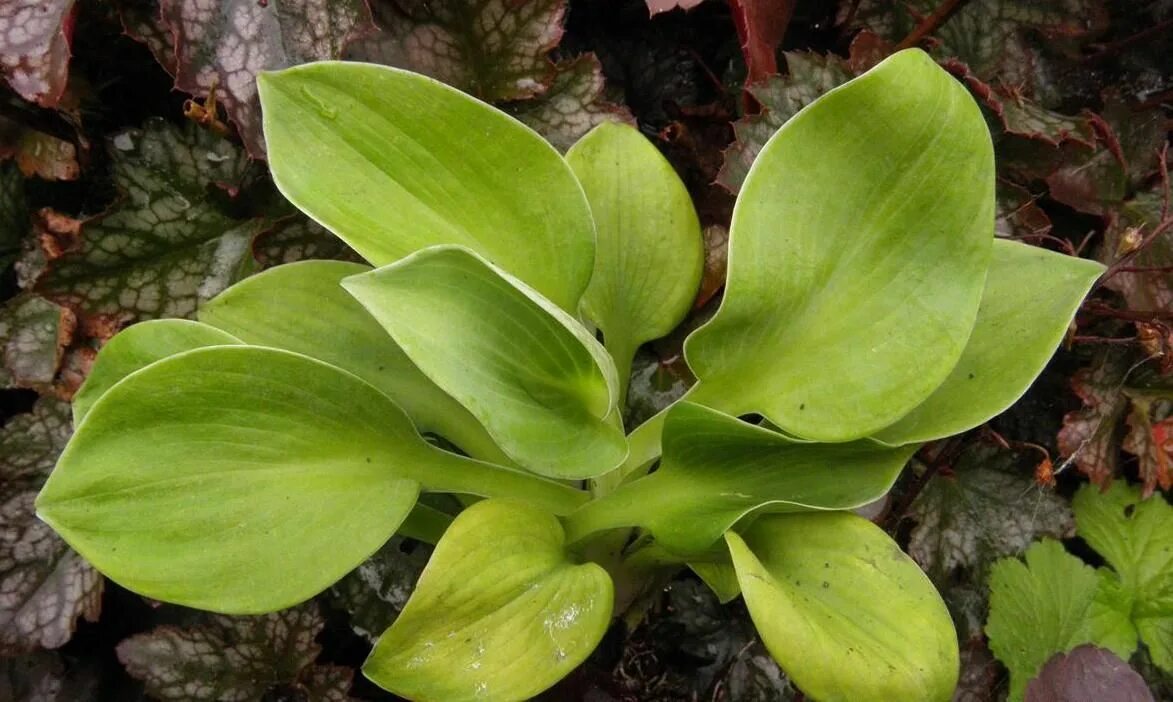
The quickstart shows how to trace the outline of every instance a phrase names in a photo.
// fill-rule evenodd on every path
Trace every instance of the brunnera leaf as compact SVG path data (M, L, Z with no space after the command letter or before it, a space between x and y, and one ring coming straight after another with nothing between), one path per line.
M271 3L252 0L160 0L163 21L173 34L176 60L176 88L200 96L207 96L213 91L237 126L250 155L263 158L266 152L259 111L256 78L262 71L271 71L312 61L339 58L347 41L368 30L371 25L370 11L363 0L286 0Z
M236 146L190 124L182 130L154 118L141 129L122 132L111 140L114 180L125 196L103 215L83 223L80 247L51 260L34 285L36 290L52 300L87 313L142 319L191 316L200 305L254 268L250 245L261 224L259 220L239 220L224 212L213 194L221 185L236 186L244 176L248 158Z
M610 471L625 459L627 448L617 409L619 385L615 367L600 343L576 320L530 288L466 248L436 245L411 255L399 262L345 279L342 284L388 332L398 346L423 373L476 417L505 453L519 465L535 473L556 478L590 478Z
M68 310L47 300L31 294L22 294L9 299L0 309L0 386L45 389L52 385L62 363L64 350L73 337L77 323L75 315Z
M261 700L275 688L287 686L296 687L302 679L319 677L312 664L322 649L315 639L326 623L314 603L256 617L235 617L201 614L188 626L163 626L124 640L117 647L118 657L130 675L142 681L148 694L159 700L181 702L219 702L225 700ZM349 679L345 679L343 694L349 687Z
M79 616L95 622L101 609L102 577L34 514L34 499L70 435L69 405L45 396L39 400L30 413L13 417L0 432L0 536L0 652L11 653L41 648L57 648L69 642Z
M393 622L406 605L433 552L432 546L405 539L398 535L393 537L368 559L332 586L328 592L329 601L348 612L350 627L358 634L373 643Z
M814 699L868 702L895 700L949 700L957 681L959 667L957 637L947 608L925 574L881 529L859 516L843 512L763 516L741 535L731 530L725 534L746 604L767 649L796 685Z
M55 107L64 93L68 77L71 38L75 11L73 0L1 0L0 5L0 69L10 87L24 99L47 108Z
M1028 682L1025 691L1025 702L1083 702L1090 699L1099 702L1153 702L1154 698L1143 678L1124 661L1111 651L1091 645L1081 645L1066 653L1057 654L1046 663L1035 678Z
M484 500L461 512L442 538L404 610L377 643L363 668L363 674L389 691L413 699L451 702L528 699L548 688L584 661L601 639L612 617L613 587L608 573L596 563L578 563L567 554L562 526L554 517L528 505L506 500Z
M760 413L791 436L822 441L850 441L887 427L928 398L952 371L973 328L991 253L994 227L994 175L992 143L986 123L969 93L920 50L907 50L893 55L863 75L826 94L786 123L760 153L739 195L731 226L728 281L720 309L711 321L688 338L684 351L703 391L696 400L732 414Z
M424 74L488 102L521 100L545 93L555 79L556 69L548 54L561 40L563 19L566 12L566 0L442 0L426 3L403 3L392 0L375 0L372 4L378 31L354 43L347 52L348 58L393 66Z
M376 267L386 265L427 246L446 243L467 246L536 289L571 314L576 314L578 302L590 278L594 255L594 226L588 203L573 173L557 151L529 128L480 101L426 77L383 66L338 62L323 62L262 75L259 82L273 177L280 190L293 204L339 236Z

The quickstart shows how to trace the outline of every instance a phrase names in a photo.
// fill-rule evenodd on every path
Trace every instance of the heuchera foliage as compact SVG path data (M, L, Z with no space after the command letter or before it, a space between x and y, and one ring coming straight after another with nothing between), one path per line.
M350 244L370 265L313 260L274 268L235 285L202 307L199 322L159 320L130 327L104 348L74 407L76 431L37 500L38 514L103 574L145 596L218 612L259 614L294 606L331 586L399 532L437 545L405 609L378 641L363 673L385 689L418 700L521 700L542 692L587 658L615 616L658 577L690 564L727 599L741 593L768 650L804 692L819 700L948 700L957 679L958 647L950 615L926 576L883 531L849 511L884 495L920 444L980 425L1013 403L1041 371L1102 266L994 237L994 164L988 128L968 91L920 51L910 49L822 96L785 123L761 150L743 181L732 222L726 292L719 310L684 346L698 382L681 401L629 433L619 416L636 347L675 328L697 294L703 263L700 227L684 187L654 147L629 126L604 123L574 145L565 158L522 123L456 90L408 71L358 63L322 62L261 75L258 86L273 178L290 202ZM429 491L484 497L453 516L416 502Z

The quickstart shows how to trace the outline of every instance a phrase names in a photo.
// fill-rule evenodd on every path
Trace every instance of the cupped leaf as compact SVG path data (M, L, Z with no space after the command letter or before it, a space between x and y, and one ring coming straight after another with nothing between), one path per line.
M781 512L852 509L868 503L885 494L917 447L882 447L870 441L834 444L797 443L777 433L696 404L682 401L668 411L664 432L664 453L658 470L584 506L569 518L568 529L574 539L601 529L635 525L649 529L662 547L685 555L707 551L738 520L754 511Z
M164 358L186 351L202 347L241 344L241 340L217 328L196 322L178 319L146 321L121 331L103 347L84 383L73 398L73 417L75 425L79 424L96 401L119 381L134 372Z
M714 319L687 339L685 355L700 380L717 397L712 405L736 415L757 411L793 436L825 441L849 441L890 425L928 397L944 381L959 358L974 323L989 260L994 226L994 176L991 140L983 117L967 90L918 49L897 53L864 75L824 95L785 124L759 154L740 193L731 224L727 293Z
M959 665L957 638L948 610L924 573L883 531L865 519L849 513L771 515L758 520L743 537L731 531L726 536L749 612L768 650L791 679L810 697L824 701L883 702L890 700L949 700L957 680Z
M601 640L611 618L613 586L604 569L593 563L576 564L567 556L562 528L554 517L528 506L504 500L486 500L472 506L459 515L440 542L405 609L378 642L363 668L364 675L397 695L419 700L525 700L543 691L579 665Z
M1096 262L1067 256L1010 240L995 240L993 255L974 329L958 363L941 386L932 395L895 424L880 431L875 438L892 445L927 441L956 434L981 424L1008 408L1027 390L1060 344L1081 301L1105 267Z
M606 472L622 462L627 452L624 436L614 417L618 383L614 366L601 345L578 322L526 286L465 248L438 245L412 255L397 263L343 280L343 286L379 321L413 362L430 378L476 416L498 444L518 464L539 474L562 478L587 478Z
M270 163L276 184L291 202L338 235L375 266L385 265L434 244L457 244L470 247L541 292L565 310L574 313L592 272L595 229L583 191L562 157L537 134L504 113L435 80L393 68L358 63L319 62L258 77Z
M483 464L433 448L420 438L407 416L383 393L349 373L306 356L262 347L220 346L192 350L161 360L126 377L99 398L81 423L37 499L37 514L101 571L129 589L157 599L225 613L255 613L288 607L321 591L374 553L394 532L411 509L422 486L432 489L492 494L499 490L531 498L552 510L567 511L580 504L577 491L518 472Z
M476 458L508 464L509 460L470 413L422 373L373 317L340 286L344 278L372 270L365 265L336 261L305 261L277 267L239 282L201 308L199 320L225 331L250 344L283 349L313 357L349 371L388 394L411 417L420 431L439 434Z
M621 123L602 123L572 147L565 157L585 190L596 223L597 245L593 276L582 300L583 312L602 330L605 345L618 366L621 383L626 387L634 354L639 345L669 334L684 317L696 296L704 264L704 252L699 221L687 190L670 164L637 129Z

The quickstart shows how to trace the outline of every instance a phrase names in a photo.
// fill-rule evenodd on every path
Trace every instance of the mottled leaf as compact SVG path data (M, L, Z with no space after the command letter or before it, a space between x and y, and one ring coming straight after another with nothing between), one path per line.
M280 2L261 2L251 0L161 0L162 18L174 35L177 61L176 88L200 96L206 96L213 90L237 126L250 155L263 158L266 150L262 135L259 104L255 79L261 71L275 70L312 61L339 58L347 41L368 30L371 18L366 3L361 0L284 0Z
M407 603L433 551L432 547L395 536L366 561L331 587L328 593L330 600L350 615L350 626L359 634L373 643L391 625Z
M74 143L23 125L15 121L0 116L0 160L12 158L23 174L28 177L36 177L46 180L72 180L77 178L80 173L76 147Z
M1119 657L1109 650L1090 645L1081 645L1066 653L1057 654L1044 665L1037 676L1026 685L1025 702L1085 702L1091 700L1098 702L1153 702L1153 697L1141 676Z
M1138 471L1144 487L1144 493L1147 498L1157 487L1168 492L1173 486L1173 417L1167 417L1159 421L1154 421L1152 414L1156 403L1142 396L1133 397L1132 405L1126 420L1128 430L1121 446L1124 450L1135 455L1138 460ZM1173 400L1173 392L1169 397Z
M986 629L992 651L1011 672L1010 699L1016 702L1022 700L1026 685L1053 654L1065 652L1081 644L1091 643L1103 646L1124 657L1130 656L1134 643L1113 634L1128 629L1127 614L1110 607L1097 608L1095 602L1100 589L1101 578L1096 571L1065 551L1059 541L1043 540L1026 551L1024 563L1016 558L1006 558L995 564L990 575L990 614Z
M781 126L801 109L829 90L847 81L853 75L845 62L836 56L801 52L786 52L787 74L783 76L770 76L760 83L748 85L747 89L762 106L759 114L745 117L734 123L735 142L725 151L725 159L716 181L732 192L737 192L758 153L768 140Z
M346 243L312 220L304 217L297 216L288 218L258 235L253 244L253 253L260 267L264 269L283 264L312 259L319 260L327 259L357 262L362 260Z
M34 515L34 499L70 435L69 404L48 398L41 398L30 413L13 417L0 432L0 652L60 647L70 640L78 617L96 621L101 607L102 577Z
M561 61L555 65L555 76L548 90L539 97L515 103L508 108L517 118L531 127L563 153L594 127L604 122L614 121L634 124L634 118L626 106L607 101L604 95L604 81L601 64L594 54L587 53L570 60Z
M937 582L942 582L957 568L974 569L981 573L995 558L1022 553L1034 540L1044 536L1063 538L1073 535L1074 520L1066 501L1062 497L1039 488L1031 478L1022 456L978 444L966 451L949 472L935 474L910 507L908 516L918 523L910 536L909 553Z
M67 81L74 16L74 0L1 0L0 5L0 69L8 83L22 98L45 107L55 107L65 91Z
M379 32L370 37L356 42L348 50L349 58L399 67L430 76L488 102L524 99L547 92L554 80L556 71L547 54L561 39L563 18L566 11L565 0L438 0L433 2L377 0L372 4Z
M177 72L177 60L174 44L174 37L162 18L160 0L116 0L115 4L125 33L135 40L146 45L159 64L173 77Z
M1118 271L1105 281L1105 285L1121 294L1130 309L1138 311L1173 311L1173 275L1168 268L1173 265L1173 230L1166 230L1133 256L1126 267L1142 269ZM1121 245L1126 237L1147 238L1161 222L1165 199L1161 187L1143 192L1109 213L1109 220L1099 258L1106 263L1114 263L1128 248Z
M71 342L76 326L76 317L68 310L35 295L23 294L10 299L0 309L0 352L3 361L0 365L0 386L44 389L52 384L61 364L65 347Z
M1083 402L1084 408L1067 414L1063 421L1063 426L1058 435L1058 449L1097 485L1107 486L1118 472L1120 442L1122 433L1121 421L1128 409L1128 399L1121 393L1128 368L1127 356L1117 350L1108 350L1100 354L1091 366L1077 371L1071 380L1072 387Z
M201 302L209 299L253 268L250 245L260 226L259 220L237 220L223 211L218 186L234 186L241 180L248 159L235 146L191 125L182 131L159 120L150 120L143 129L120 133L112 139L113 179L126 196L102 216L82 224L82 245L52 261L36 283L37 290L60 303L86 312L143 319L190 316Z
M124 640L117 647L118 657L131 675L143 682L148 693L159 700L182 702L246 702L262 699L272 688L296 682L303 670L310 666L322 649L315 640L325 623L313 603L257 617L233 617L204 614L194 625L182 628L166 626Z

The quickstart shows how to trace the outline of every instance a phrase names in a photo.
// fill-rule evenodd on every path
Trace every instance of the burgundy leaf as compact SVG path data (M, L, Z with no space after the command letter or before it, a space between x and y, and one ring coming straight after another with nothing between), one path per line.
M796 0L729 0L747 68L746 85L753 85L778 72L776 52L794 13Z
M1044 666L1037 677L1026 684L1025 702L1153 702L1153 697L1141 676L1111 651L1091 645L1081 645L1066 653L1058 654L1050 659Z
M74 10L74 0L0 0L0 66L9 85L23 98L48 108L55 107L63 95L67 83Z

